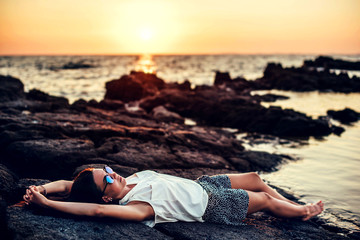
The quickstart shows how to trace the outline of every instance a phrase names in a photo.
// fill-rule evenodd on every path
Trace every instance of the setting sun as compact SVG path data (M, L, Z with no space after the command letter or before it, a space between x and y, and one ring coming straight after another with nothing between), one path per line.
M150 40L152 38L153 34L152 30L148 28L143 28L140 33L141 39L142 39L146 41Z

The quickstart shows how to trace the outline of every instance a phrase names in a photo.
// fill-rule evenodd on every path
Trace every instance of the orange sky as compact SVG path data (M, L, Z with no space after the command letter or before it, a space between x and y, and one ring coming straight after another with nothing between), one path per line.
M47 0L0 0L0 55L19 54L131 54L146 53L169 54L210 54L233 53L255 54L260 53L298 53L329 54L333 53L360 54L360 0L221 0L61 0L57 1Z

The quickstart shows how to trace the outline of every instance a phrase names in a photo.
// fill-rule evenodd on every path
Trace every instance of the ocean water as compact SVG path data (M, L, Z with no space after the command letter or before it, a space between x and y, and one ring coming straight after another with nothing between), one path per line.
M0 56L0 74L16 76L23 81L26 90L36 88L51 94L68 98L71 103L80 98L101 100L105 93L105 83L135 69L150 72L155 72L167 82L182 82L188 79L193 86L205 84L212 85L216 71L228 71L232 77L242 76L249 80L261 77L268 62L280 63L285 67L300 67L305 59L315 59L316 55L196 55L172 56L162 55L160 56L31 56ZM296 140L290 144L286 141L277 138L272 142L253 144L244 144L249 149L266 151L276 153L289 154L300 160L284 163L277 172L260 174L266 181L286 189L299 197L302 202L309 202L324 201L326 209L322 215L331 224L353 230L360 231L360 122L345 127L346 131L340 136L332 135L320 139ZM288 95L290 99L269 104L264 102L265 106L273 105L297 110L315 118L319 116L326 115L326 111L330 109L340 110L348 107L360 112L360 93L349 94L312 92L308 93L299 93L280 91L270 91L277 94ZM70 62L92 64L94 68L82 69L64 70L60 67ZM360 55L337 55L332 57L360 62ZM360 76L360 71L347 71L350 76ZM244 134L237 137L244 140ZM267 92L262 91L256 93L263 94ZM333 120L333 124L340 124Z
M350 125L343 125L345 131L341 136L331 135L317 139L312 137L308 140L304 140L289 144L277 144L282 142L280 138L272 143L261 143L253 145L245 145L248 149L264 151L281 154L288 154L297 157L299 160L282 165L279 171L271 173L265 173L261 176L271 183L288 190L298 196L303 203L314 203L321 199L326 205L326 209L322 215L330 224L359 231L360 222L360 121ZM301 93L273 90L271 91L256 91L257 94L273 93L287 96L291 99L272 103L263 103L264 106L279 106L306 113L306 114L315 118L326 115L326 110L332 109L337 110L341 110L348 107L356 111L360 112L360 93L352 93L348 94L336 93L321 93L317 92ZM340 125L338 121L332 121L333 124Z

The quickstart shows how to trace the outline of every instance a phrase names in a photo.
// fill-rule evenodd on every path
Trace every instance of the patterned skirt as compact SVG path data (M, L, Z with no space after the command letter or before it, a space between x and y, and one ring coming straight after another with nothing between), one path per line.
M205 175L195 180L195 181L203 187L207 193L209 197L208 205L203 216L203 221L210 222L231 225L237 226L242 225L246 225L243 222L247 214L249 199L248 193L242 189L231 189L231 181L227 175L221 175L209 176Z

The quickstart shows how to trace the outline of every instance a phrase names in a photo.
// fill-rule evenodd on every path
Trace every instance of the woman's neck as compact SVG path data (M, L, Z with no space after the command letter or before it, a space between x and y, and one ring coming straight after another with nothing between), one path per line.
M121 200L121 199L129 193L136 185L137 184L129 184L127 185L126 185L124 189L121 193L121 194L117 199Z

